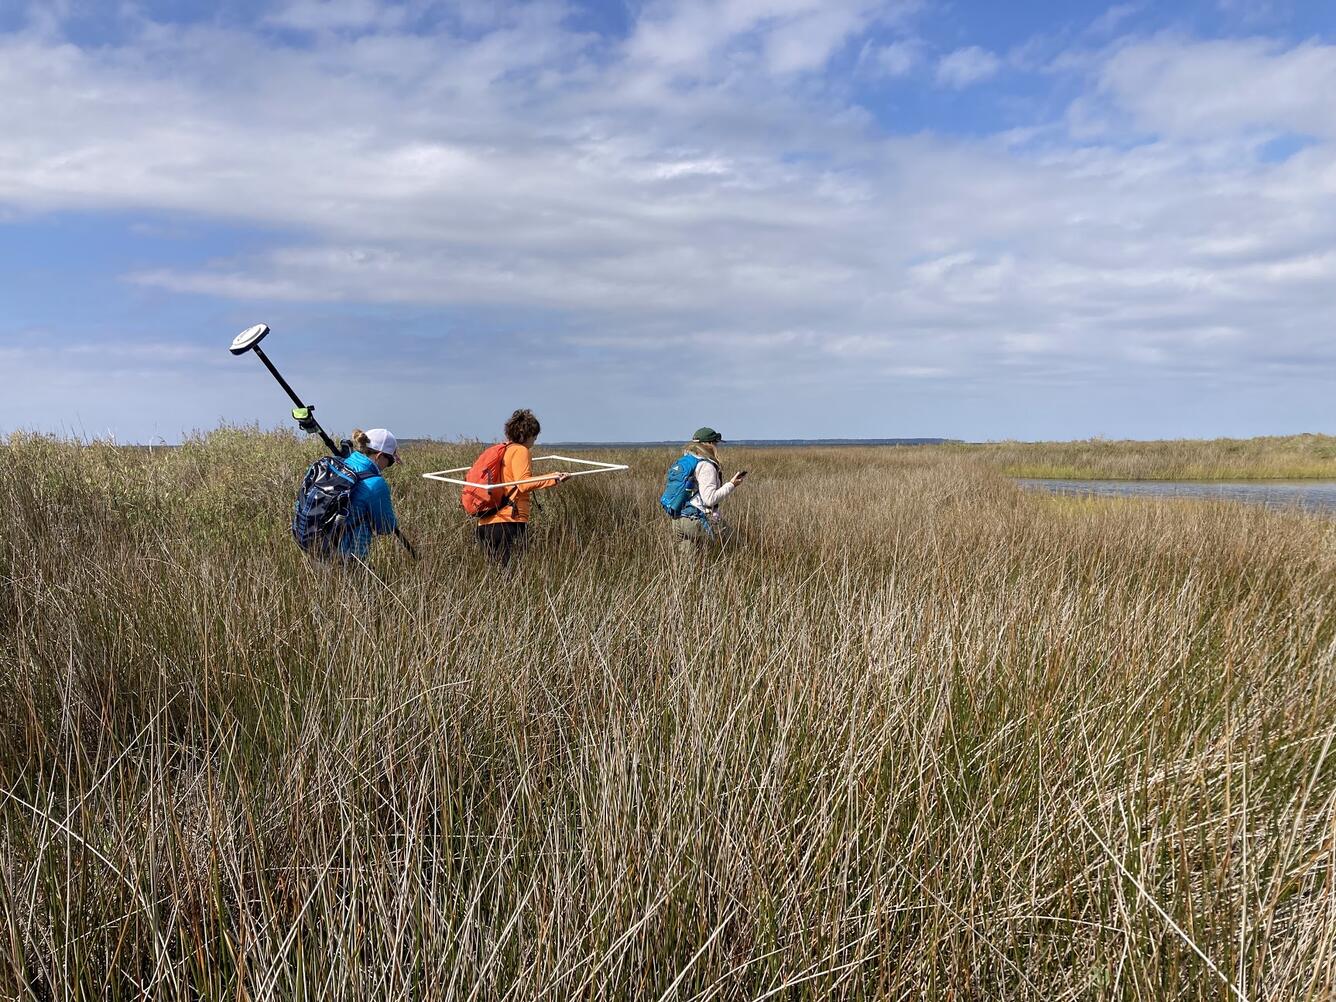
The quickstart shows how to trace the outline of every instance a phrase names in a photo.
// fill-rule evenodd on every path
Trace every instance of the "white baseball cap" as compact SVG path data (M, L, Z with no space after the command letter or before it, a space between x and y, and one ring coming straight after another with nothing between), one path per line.
M366 432L369 446L372 451L379 452L392 456L397 454L397 441L395 437L389 430L382 428L374 428Z

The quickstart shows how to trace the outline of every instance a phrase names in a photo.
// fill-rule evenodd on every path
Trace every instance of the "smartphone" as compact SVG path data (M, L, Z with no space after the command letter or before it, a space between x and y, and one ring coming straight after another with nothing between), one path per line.
M739 471L737 475L738 479L742 479L746 477L748 473L746 469Z

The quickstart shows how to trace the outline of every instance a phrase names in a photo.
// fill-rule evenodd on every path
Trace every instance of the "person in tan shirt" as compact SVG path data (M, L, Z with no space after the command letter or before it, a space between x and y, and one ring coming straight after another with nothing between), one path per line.
M727 481L723 481L717 445L724 440L719 432L707 426L697 430L687 447L686 454L698 458L693 472L694 490L681 516L672 520L674 538L686 549L696 550L709 543L726 544L732 536L732 530L719 513L719 505L739 487L746 475L746 471L740 471Z
M506 500L496 513L480 520L476 530L476 538L486 554L504 567L524 549L532 501L530 494L535 491L555 487L569 478L567 473L559 473L551 477L507 489ZM517 409L505 424L507 447L503 456L502 482L522 481L532 477L531 450L541 430L541 424L530 409Z

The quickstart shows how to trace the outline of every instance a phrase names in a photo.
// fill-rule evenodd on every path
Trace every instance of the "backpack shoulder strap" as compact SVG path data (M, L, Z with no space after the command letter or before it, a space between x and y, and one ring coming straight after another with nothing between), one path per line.
M346 461L336 457L333 462L339 466L343 474L351 478L354 486L376 477L382 477L383 473L377 467L370 470L354 470Z
M383 476L383 472L373 463L371 470L354 470L345 457L332 457L334 463L341 467L344 472L352 477L355 483L361 483L375 477Z
M722 480L722 471L718 462L707 457L703 456L699 456L693 453L687 453L694 461L690 475L694 479L696 476L696 469L703 464L707 464L713 467Z
M515 503L515 499L519 491L519 486L515 485L506 492L497 508L498 513L509 507L518 509ZM509 449L513 443L508 441L503 443L502 454L502 463L501 474L504 479L505 473L505 459Z

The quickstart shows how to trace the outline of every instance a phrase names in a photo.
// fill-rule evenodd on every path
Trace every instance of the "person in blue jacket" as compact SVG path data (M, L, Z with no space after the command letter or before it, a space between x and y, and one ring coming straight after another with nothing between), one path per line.
M388 485L383 473L397 461L397 440L388 429L376 428L366 431L354 429L349 440L351 447L345 461L352 470L361 473L375 471L376 474L358 482L351 493L348 521L339 541L341 554L346 557L366 558L374 535L388 535L397 532L397 521Z

